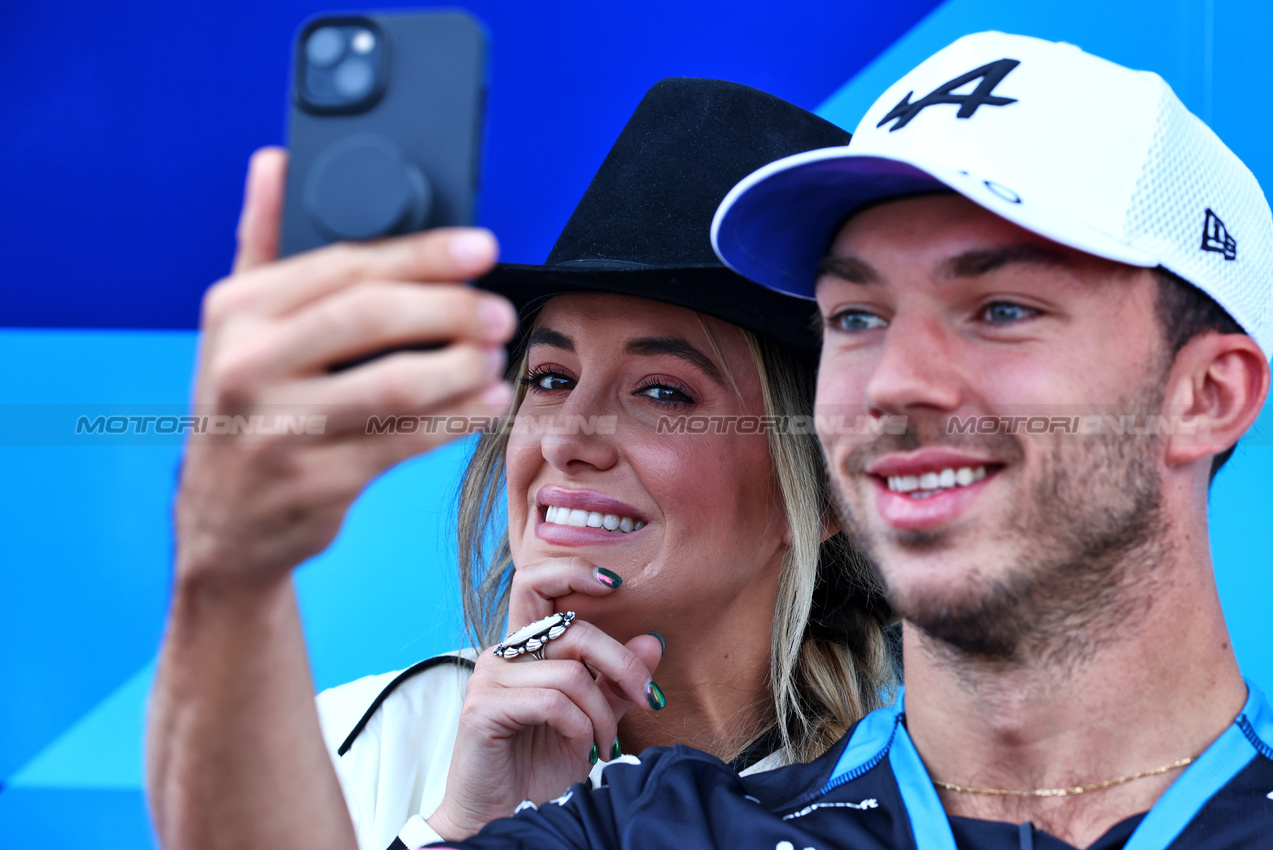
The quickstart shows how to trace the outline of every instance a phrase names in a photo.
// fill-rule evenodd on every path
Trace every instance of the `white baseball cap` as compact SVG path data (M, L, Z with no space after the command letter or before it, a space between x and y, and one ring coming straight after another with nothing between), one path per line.
M1211 295L1269 355L1273 350L1273 215L1255 177L1203 122L1189 112L1159 75L1125 68L1066 44L988 31L963 37L923 62L886 91L865 114L848 146L810 151L775 161L746 177L724 198L712 222L712 244L722 261L739 273L772 289L812 299L818 266L845 217L864 206L893 197L950 188L1018 226L1078 250L1138 267L1164 267Z

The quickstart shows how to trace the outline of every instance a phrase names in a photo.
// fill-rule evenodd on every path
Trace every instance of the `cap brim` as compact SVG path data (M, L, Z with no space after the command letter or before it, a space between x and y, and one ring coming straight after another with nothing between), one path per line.
M805 298L813 298L818 268L842 222L857 210L889 199L951 189L992 212L1032 232L1081 251L1128 264L1146 267L1159 265L1154 257L1116 240L1069 215L1018 195L1011 189L941 164L855 153L842 147L811 151L778 160L752 173L731 190L717 210L711 229L712 245L723 262L736 272L771 289Z

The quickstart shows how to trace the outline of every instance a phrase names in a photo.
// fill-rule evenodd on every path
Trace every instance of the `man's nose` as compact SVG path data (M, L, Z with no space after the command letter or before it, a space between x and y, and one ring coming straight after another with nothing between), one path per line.
M911 319L895 318L886 333L880 354L866 386L866 402L873 410L887 414L898 414L917 409L952 411L958 409L963 399L963 388L957 356L958 347L950 337L939 317L918 317Z

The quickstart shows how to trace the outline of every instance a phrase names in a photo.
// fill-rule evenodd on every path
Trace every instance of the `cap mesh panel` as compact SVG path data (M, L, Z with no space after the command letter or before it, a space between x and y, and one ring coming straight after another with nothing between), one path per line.
M1158 258L1161 265L1208 293L1258 342L1266 355L1273 351L1273 297L1273 218L1255 177L1203 122L1191 114L1164 83L1159 107L1157 126L1127 212L1126 231L1131 244ZM1217 215L1236 244L1236 259L1227 260L1222 253L1202 249L1207 209Z

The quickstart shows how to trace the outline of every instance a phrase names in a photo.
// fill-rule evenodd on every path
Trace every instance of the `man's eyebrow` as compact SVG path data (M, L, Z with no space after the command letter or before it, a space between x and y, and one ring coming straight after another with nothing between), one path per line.
M527 347L532 348L539 346L547 346L571 352L575 350L573 342L569 337L557 331L541 327L534 330L529 336L527 342Z
M724 386L725 382L720 369L713 361L685 339L677 337L660 337L638 337L628 341L624 348L627 353L637 355L670 355L684 360L697 368L718 384Z
M830 255L825 257L820 261L817 273L818 277L827 276L832 276L850 283L865 284L876 283L881 279L874 268L864 261L855 257Z
M947 260L942 265L942 277L953 278L974 277L987 274L1004 266L1018 264L1032 265L1053 268L1069 268L1073 265L1062 252L1037 243L1023 243L999 248L970 251Z

